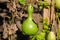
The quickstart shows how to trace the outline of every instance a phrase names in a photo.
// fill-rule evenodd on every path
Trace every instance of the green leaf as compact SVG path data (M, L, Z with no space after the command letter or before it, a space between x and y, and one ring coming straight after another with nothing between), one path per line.
M39 1L41 2L38 2L38 6L40 10L41 9L43 8L43 1Z
M58 18L60 18L60 12L57 12Z
M36 36L35 36L31 39L34 40L35 40Z
M44 1L44 7L46 8L50 8L50 6L48 2L46 1Z
M32 40L45 40L45 37L46 33L42 31L40 33L35 35L36 36L33 36Z
M26 1L27 0L19 0L19 3L23 5L25 5Z
M48 2L46 1L42 1L38 2L38 4L39 9L41 9L43 8L43 6L46 8L50 8L50 6Z
M47 33L43 32L39 32L41 33L37 35L36 38L38 40L45 40L45 34Z

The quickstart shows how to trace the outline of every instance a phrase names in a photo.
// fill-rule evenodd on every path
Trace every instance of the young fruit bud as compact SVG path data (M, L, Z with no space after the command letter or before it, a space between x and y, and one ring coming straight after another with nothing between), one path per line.
M51 31L48 35L47 40L56 40L56 36L55 36L54 32Z

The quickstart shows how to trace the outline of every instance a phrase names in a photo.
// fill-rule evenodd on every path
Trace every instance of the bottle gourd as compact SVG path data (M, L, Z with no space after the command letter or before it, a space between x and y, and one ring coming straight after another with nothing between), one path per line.
M28 7L28 18L23 22L22 26L22 30L24 34L29 35L33 35L37 33L38 29L37 25L33 22L32 15L32 14L34 10L33 6L31 5L33 4L29 4Z

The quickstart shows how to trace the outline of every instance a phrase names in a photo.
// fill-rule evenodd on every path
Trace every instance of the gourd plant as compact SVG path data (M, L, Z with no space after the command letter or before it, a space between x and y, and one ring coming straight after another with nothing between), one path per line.
M52 32L49 32L48 28L49 30L48 20L49 19L45 18L43 23L44 25L44 29L38 34L35 33L37 33L38 29L36 24L32 21L33 19L32 18L32 14L34 10L32 4L29 4L28 7L28 18L23 22L22 26L22 30L26 35L34 35L33 38L31 39L34 40L46 40L45 35L46 37L46 32L48 32L49 33L47 39L48 40L56 40L55 37L55 36L54 32L50 31ZM49 8L50 6L46 0L38 2L38 5L40 9L42 9L44 5L45 8ZM53 34L54 37L52 37ZM34 34L35 34L37 35L35 35ZM51 34L52 34L52 35L51 36ZM50 37L51 37L51 38L50 39Z
M48 28L49 30L48 18L47 17L43 20L43 25L44 25L43 29L44 27L43 31L42 29L40 33L35 35L32 39L33 40L46 40L46 33L49 32ZM43 7L48 8L50 7L49 3L46 1L38 1L38 8L41 10Z
M34 35L38 32L38 28L36 24L33 22L32 15L34 11L34 9L32 5L33 4L29 4L27 9L28 13L28 18L23 22L22 26L22 30L24 34L29 35Z

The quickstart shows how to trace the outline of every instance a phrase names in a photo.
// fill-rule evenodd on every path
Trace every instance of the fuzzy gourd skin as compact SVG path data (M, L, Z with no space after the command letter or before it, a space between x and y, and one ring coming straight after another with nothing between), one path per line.
M51 31L48 35L47 40L56 40L56 36L55 36L54 32Z
M60 0L55 0L55 5L56 9L59 9L60 11Z
M38 30L37 25L32 21L27 19L27 20L24 21L22 29L25 34L30 35L36 34Z
M34 10L31 4L29 4L28 7L28 18L23 22L22 26L22 30L24 33L24 34L28 35L32 35L36 34L38 30L37 26L32 20L32 14Z

